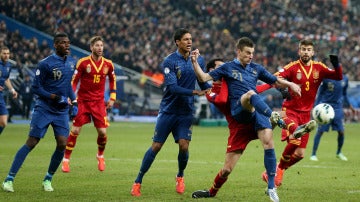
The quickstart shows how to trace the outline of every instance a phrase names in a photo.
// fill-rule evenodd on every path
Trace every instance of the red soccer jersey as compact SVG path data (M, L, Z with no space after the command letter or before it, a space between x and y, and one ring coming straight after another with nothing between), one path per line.
M80 86L77 92L77 99L81 101L95 101L104 100L105 87L106 77L108 76L109 80L110 98L114 100L116 99L116 77L114 71L114 67L112 61L107 59L103 57L97 62L93 60L91 56L86 56L88 57L81 58L78 62L76 66L76 70L72 80L72 85L75 93L79 82L80 82Z
M289 108L296 111L310 112L313 106L318 89L323 79L327 78L337 80L342 80L342 67L335 68L335 70L329 69L324 63L314 61L310 61L310 65L306 66L299 60L287 64L282 70L277 73L282 77L287 80L300 85L301 89L301 97L296 95L291 91L291 100L285 100L282 105L284 109Z

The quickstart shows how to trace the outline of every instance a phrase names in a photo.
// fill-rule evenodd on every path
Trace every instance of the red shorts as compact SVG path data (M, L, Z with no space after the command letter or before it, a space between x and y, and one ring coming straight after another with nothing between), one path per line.
M232 152L239 150L245 150L245 149L249 142L253 140L258 139L257 133L254 128L255 128L254 124L237 124L237 127L228 129L230 130L230 134L228 138L227 153Z
M310 121L311 115L310 117L310 112L303 112L293 111L289 109L286 109L285 114L286 112L286 116L294 121L296 127L300 125L304 124ZM301 148L306 148L308 141L309 137L309 133L306 134L299 139L289 139L288 136L290 135L288 130L284 130L283 128L282 133L282 141L288 140L286 141L297 145Z
M106 107L104 102L94 101L78 101L78 113L74 120L73 121L73 125L77 127L81 127L85 124L90 123L92 119L96 128L106 128L110 125L108 120L107 117Z

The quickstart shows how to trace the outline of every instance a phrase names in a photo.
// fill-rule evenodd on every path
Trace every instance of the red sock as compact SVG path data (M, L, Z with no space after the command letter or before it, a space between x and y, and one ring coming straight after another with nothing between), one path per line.
M287 167L290 167L298 162L304 158L295 154L293 154L292 156L291 154L290 160L287 164Z
M68 138L66 147L64 155L64 158L69 159L70 159L71 154L76 144L76 141L79 134L76 134L71 131Z
M294 152L298 146L299 145L291 144L293 143L288 143L284 150L282 154L282 156L280 160L280 162L278 166L281 169L287 169L289 167L289 163L291 159L291 157Z
M103 155L107 141L107 136L105 135L102 137L98 136L97 140L98 148L98 154L99 156Z
M287 117L286 117L283 119L287 127L287 129L291 135L294 131L295 131L298 126L298 124L291 119Z
M220 170L218 174L216 176L214 180L213 185L210 189L209 192L210 192L210 196L215 196L220 188L221 188L222 185L226 182L228 178L227 177L225 178L221 177L222 175L222 170Z

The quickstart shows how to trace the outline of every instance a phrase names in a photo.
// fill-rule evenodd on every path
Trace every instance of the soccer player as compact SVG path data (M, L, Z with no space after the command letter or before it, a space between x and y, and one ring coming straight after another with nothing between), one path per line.
M175 31L173 39L178 49L166 57L162 64L162 67L165 78L164 82L165 88L161 102L154 133L152 145L145 153L140 169L131 190L131 195L138 197L142 195L140 190L142 181L144 176L151 166L156 157L171 132L175 141L179 145L178 162L178 172L175 177L176 181L176 193L183 194L185 190L184 175L184 171L187 165L189 156L189 145L192 135L192 126L194 110L194 95L205 95L206 91L211 86L206 83L198 83L202 90L196 90L195 85L197 80L191 63L190 54L192 46L192 36L188 29L181 28ZM205 62L203 58L199 56L198 60L201 65L201 68L205 68Z
M270 123L269 119L278 124L281 128L283 123L279 124L279 120L281 120L278 114L275 116L271 109L266 104L256 92L256 84L259 79L271 84L275 84L281 86L287 86L289 87L300 96L301 95L300 88L295 84L277 77L268 72L262 65L252 62L255 48L254 42L249 37L242 37L237 41L236 48L237 56L233 61L227 62L211 72L206 73L202 71L196 59L200 54L198 50L192 51L192 61L195 72L199 80L203 82L210 80L214 80L216 81L222 78L225 80L228 86L228 94L230 105L231 116L240 124L255 124L255 130L262 141L264 146L264 163L270 177L267 192L273 201L278 201L278 198L273 179L275 177L276 167L276 158L273 141L272 125Z
M319 89L317 99L315 105L322 103L326 103L331 105L335 112L335 116L333 120L328 124L324 124L319 126L316 134L314 138L314 142L312 151L312 155L309 159L313 161L318 161L316 154L320 140L324 132L328 132L331 126L333 130L338 132L337 142L338 142L337 146L336 157L344 161L348 160L346 156L342 152L342 147L344 143L345 134L344 133L344 127L343 120L344 116L343 109L343 103L349 104L351 110L355 111L353 107L350 103L347 95L348 81L348 77L343 73L343 80L338 80L324 79L322 84Z
M78 113L76 117L74 118L73 123L67 142L64 158L62 164L62 172L70 172L69 160L72 152L75 147L77 138L81 131L82 126L93 121L98 135L97 139L98 149L96 157L98 162L98 170L104 172L105 168L104 152L107 141L107 134L106 128L110 125L107 116L107 109L110 109L113 105L116 98L116 78L112 61L103 57L104 45L104 39L100 36L93 36L90 40L91 55L82 58L78 61L72 82L72 86L75 93L80 81L79 88L77 92ZM107 103L104 103L104 99L106 78L108 78L109 84L110 98Z
M76 64L76 60L69 55L70 51L70 41L66 33L57 33L54 37L54 47L56 52L40 61L36 70L34 81L32 87L34 92L37 96L33 114L30 126L30 130L25 144L17 151L8 175L2 185L4 191L10 192L14 192L13 183L15 177L28 155L45 135L50 124L54 132L56 143L56 147L51 159L47 172L42 183L44 190L50 192L54 190L51 183L53 176L60 164L63 157L67 139L69 132L69 97L72 102L75 101L75 95L72 89L71 80ZM71 107L70 114L75 115L75 106Z
M4 46L0 47L0 76L0 135L6 126L8 122L8 111L6 107L6 103L4 99L3 93L5 89L5 85L8 88L12 95L13 99L16 99L18 94L17 93L13 87L9 78L11 66L11 64L9 61L10 55L10 51L8 47Z
M215 197L218 191L227 180L233 169L246 148L249 142L258 138L262 143L265 151L265 156L267 152L266 149L269 145L273 145L273 138L269 135L261 135L264 131L259 128L260 120L256 120L254 116L251 123L245 124L238 123L231 115L230 108L230 104L228 101L228 87L226 81L223 79L219 81L214 81L211 91L206 94L208 101L214 104L225 116L227 121L230 134L229 134L224 166L215 177L212 187L208 190L200 190L193 192L192 197L195 198L200 198ZM279 201L277 194L274 190L274 179L273 177L269 183L269 196L272 201ZM208 72L224 63L221 59L212 59L207 65ZM261 92L261 86L257 86L257 93Z
M291 96L284 101L282 107L283 112L281 113L285 116L284 120L287 126L287 130L282 129L282 141L287 141L287 144L284 149L280 162L277 167L275 183L278 188L282 182L284 171L304 158L304 154L309 137L309 132L316 128L316 122L313 120L310 121L310 113L314 103L317 91L323 79L328 78L338 80L342 80L342 68L339 63L337 55L330 55L330 60L335 69L335 70L330 69L323 63L312 60L314 53L314 45L313 40L305 39L300 41L298 48L299 59L284 66L284 68L278 72L278 76L295 83L301 87L301 97L297 96L290 92ZM266 183L269 177L265 171L262 176L263 179ZM298 134L302 134L300 138L295 138Z

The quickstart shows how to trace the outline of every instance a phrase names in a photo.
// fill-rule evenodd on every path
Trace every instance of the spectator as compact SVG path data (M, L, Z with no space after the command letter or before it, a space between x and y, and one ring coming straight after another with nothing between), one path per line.
M22 108L23 118L29 119L29 117L33 102L33 93L31 88L32 84L32 81L30 75L26 74L28 75L25 75L24 79L20 86L19 91L21 97L22 103Z

